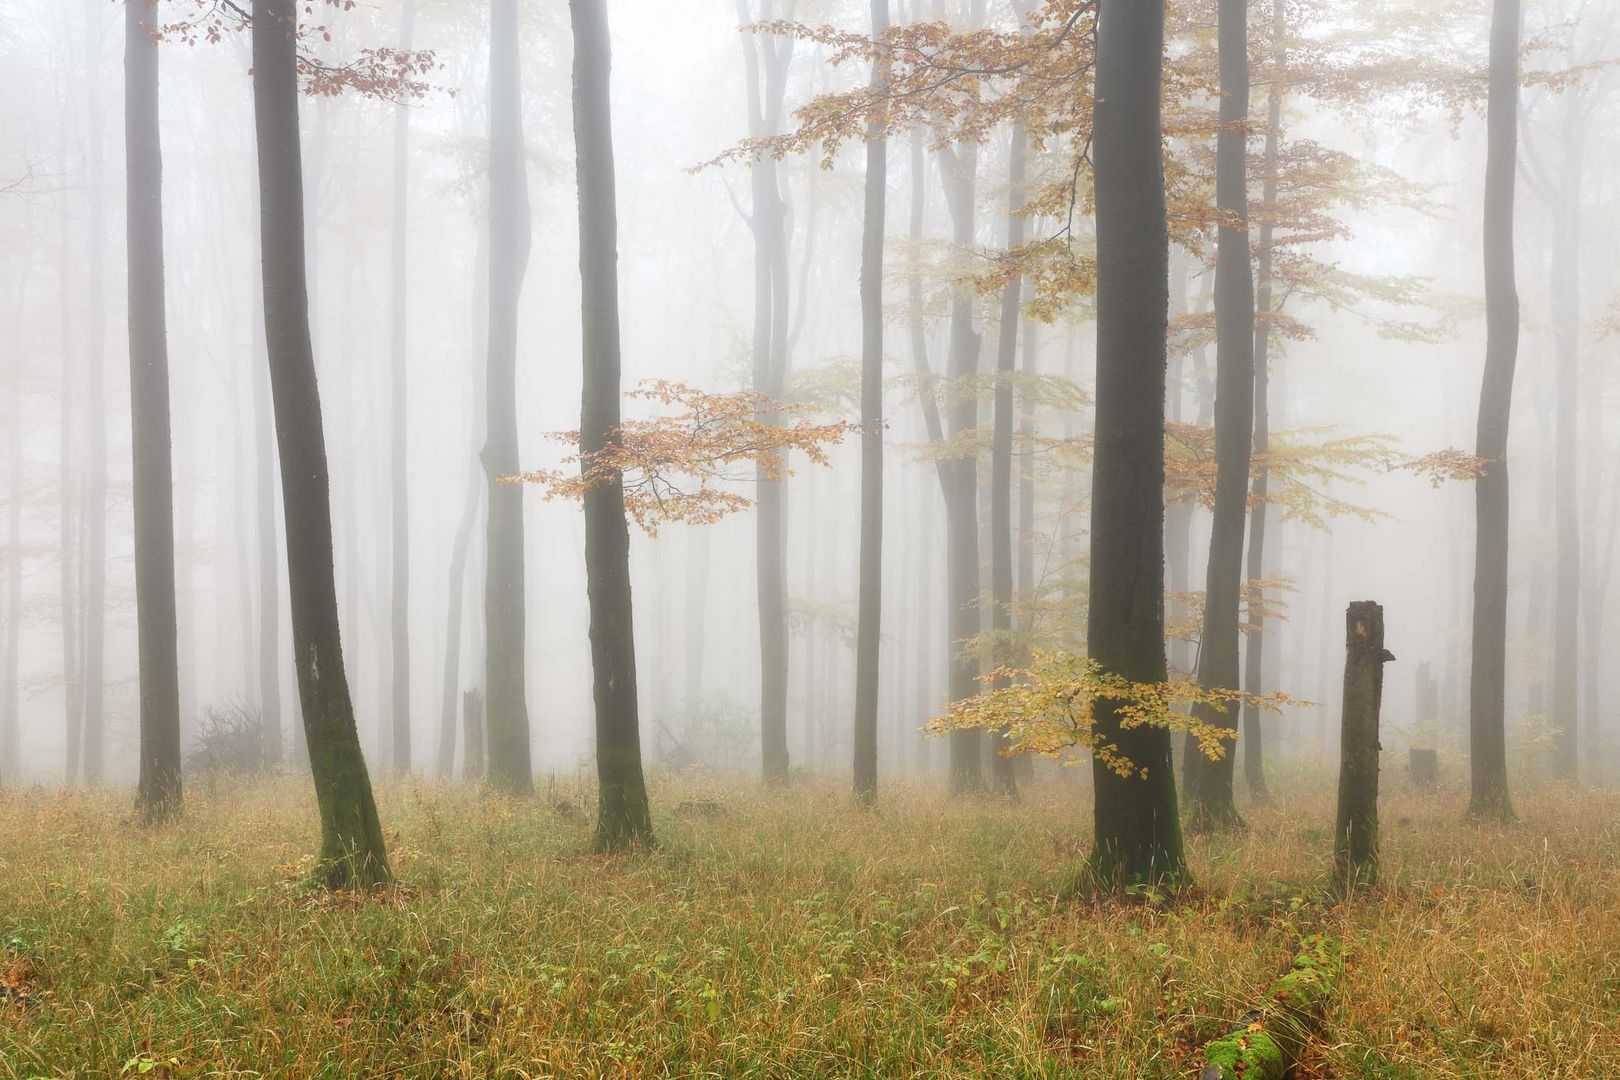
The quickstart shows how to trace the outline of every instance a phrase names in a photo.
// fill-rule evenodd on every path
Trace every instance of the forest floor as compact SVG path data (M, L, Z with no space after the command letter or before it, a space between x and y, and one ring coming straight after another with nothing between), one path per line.
M127 794L0 793L0 1077L1039 1076L1145 1078L1193 1076L1197 1047L1244 1017L1287 964L1300 934L1318 929L1343 937L1349 966L1326 1030L1301 1072L1305 1078L1620 1077L1620 794L1519 792L1520 826L1464 826L1462 794L1389 791L1384 802L1384 887L1336 907L1323 898L1331 856L1332 786L1325 774L1286 780L1276 806L1244 808L1252 828L1236 837L1189 842L1199 889L1166 904L1095 904L1076 894L1077 864L1089 839L1088 797L1078 781L1036 785L1019 804L951 801L922 786L887 787L877 813L856 810L842 785L814 781L776 792L716 780L657 778L653 790L659 849L613 860L589 855L592 793L579 782L523 802L423 783L386 784L378 793L400 886L375 897L324 896L303 885L315 844L313 797L296 779L249 785L193 783L184 819L159 831L138 828Z

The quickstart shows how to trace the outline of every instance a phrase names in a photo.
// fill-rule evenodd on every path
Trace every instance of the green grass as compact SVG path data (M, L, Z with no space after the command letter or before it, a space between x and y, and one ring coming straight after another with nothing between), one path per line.
M1089 796L1078 782L1048 782L1016 805L950 802L929 788L887 788L876 814L857 810L841 785L813 783L775 792L705 780L660 778L653 790L659 850L611 860L590 856L592 792L577 783L524 803L465 789L403 783L378 791L400 887L378 897L324 896L302 885L316 847L311 794L300 781L192 789L179 824L143 831L126 795L0 792L0 1077L138 1075L200 1077L870 1076L1181 1077L1194 1074L1195 1047L1240 1020L1284 969L1301 934L1320 930L1343 937L1349 966L1308 1077L1620 1077L1620 796L1518 794L1524 825L1505 830L1462 826L1462 797L1392 793L1384 803L1384 889L1335 908L1322 900L1330 868L1331 785L1301 780L1274 808L1245 807L1252 829L1238 838L1190 841L1199 891L1164 905L1093 904L1074 890L1089 831Z

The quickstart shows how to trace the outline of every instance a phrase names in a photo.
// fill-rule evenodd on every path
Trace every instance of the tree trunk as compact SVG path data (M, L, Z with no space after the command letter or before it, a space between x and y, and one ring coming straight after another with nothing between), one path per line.
M1168 237L1162 144L1161 85L1165 22L1163 5L1132 0L1101 0L1096 59L1093 128L1097 245L1097 362L1087 643L1089 656L1107 673L1143 683L1162 683L1167 673L1163 628L1164 416L1168 323ZM1149 725L1123 727L1118 702L1103 698L1095 704L1095 732L1137 767L1125 777L1094 757L1095 838L1089 866L1101 885L1117 888L1177 882L1187 879L1168 731Z
M462 694L464 744L463 755L463 779L469 781L485 778L487 750L487 737L484 720L483 695L477 690L468 690Z
M756 579L760 642L762 766L766 782L783 782L790 772L787 730L788 652L787 601L783 564L784 510L782 484L764 479L763 469L756 473ZM788 292L787 209L781 193L776 160L767 154L751 167L752 214L749 220L755 242L754 265L753 390L777 401L785 392L789 325ZM795 42L790 34L772 42L748 31L740 36L744 54L750 137L761 138L780 133L787 74ZM747 0L736 0L740 26L754 23ZM775 15L772 0L762 0L759 21L769 21ZM775 423L774 412L761 417Z
M1215 297L1217 359L1215 421L1217 474L1199 665L1200 684L1207 689L1239 688L1239 622L1243 572L1244 526L1247 511L1255 404L1255 299L1249 252L1246 176L1246 144L1249 86L1245 0L1221 0L1219 19L1221 102L1217 154L1217 204L1222 216L1218 237ZM1193 821L1200 830L1224 830L1244 825L1234 803L1235 744L1216 760L1194 755L1191 772ZM1223 710L1200 704L1193 713L1203 723L1228 729L1233 740L1237 737L1235 706Z
M1557 360L1554 470L1557 561L1554 607L1551 720L1557 732L1554 754L1554 773L1562 779L1577 779L1580 759L1579 704L1581 558L1577 452L1579 386L1581 216L1580 211L1584 126L1580 86L1571 84L1565 91L1559 195L1555 207L1552 283L1552 309Z
M1270 419L1269 398L1269 350L1274 299L1272 278L1274 217L1278 191L1283 92L1287 68L1287 24L1284 0L1274 0L1272 33L1275 61L1267 97L1267 124L1263 163L1262 198L1258 222L1256 317L1253 340L1254 398L1253 452L1263 457L1254 477L1246 574L1252 591L1245 645L1244 689L1252 696L1264 691L1265 624L1260 583L1265 577L1265 549L1267 534L1269 472L1263 456L1269 452ZM1242 705L1242 731L1245 780L1249 794L1256 802L1270 802L1263 764L1262 720L1259 708L1252 699Z
M391 713L393 732L393 771L399 775L407 775L412 769L409 614L410 552L407 411L408 350L407 327L409 155L410 106L402 100L395 105L391 271L391 495L392 544L391 555ZM400 9L400 53L407 54L413 49L414 0L405 0Z
M1022 278L1014 278L1005 286L1001 300L997 369L993 406L990 513L992 598L991 625L999 651L992 661L998 665L1017 662L1003 647L1012 634L1015 578L1012 510L1014 399L1013 381L1016 367L1019 325L1022 302ZM1027 141L1022 126L1015 124L1010 137L1008 174L1007 251L1012 252L1024 243L1025 224L1023 212ZM996 751L992 759L992 788L998 796L1017 797L1017 783L1013 760ZM998 736L991 739L993 749L999 752L1006 740Z
M1377 809L1380 747L1379 732L1384 663L1395 659L1385 648L1383 608L1372 601L1353 602L1347 610L1347 645L1342 713L1340 768L1335 835L1335 867L1341 888L1376 884L1378 868L1378 826Z
M322 844L316 875L329 888L365 887L391 880L383 837L358 736L342 654L333 567L328 467L308 316L304 258L303 203L296 50L298 0L253 0L253 82L259 167L266 335L281 468L295 660L308 748L322 823Z
M158 52L155 9L142 0L125 0L125 124L127 173L128 293L135 564L139 667L140 730L139 803L147 820L160 821L179 811L182 798L180 717L168 349L166 332Z
M273 408L264 327L264 306L262 289L256 298L251 360L252 402L255 449L255 478L259 591L258 634L258 675L261 730L266 764L273 766L282 760L281 660L281 594L276 496L276 473ZM261 245L257 233L253 243L256 267L262 263Z
M883 513L883 262L886 219L887 145L880 122L873 120L867 132L860 290L862 317L860 540L853 767L854 794L866 805L876 801L878 774L878 717L881 629ZM873 39L880 39L889 29L889 0L871 0ZM886 82L885 63L875 59L871 75L872 89L879 93Z
M570 0L574 40L573 104L578 180L584 366L581 423L581 469L593 481L585 491L585 553L594 690L599 808L594 847L597 852L614 852L653 843L641 757L628 533L621 474L601 469L595 458L620 442L621 368L617 262L617 214L610 99L610 43L605 0Z
M73 437L74 385L79 379L73 363L71 291L63 288L60 313L60 400L58 446L58 529L59 595L64 699L65 783L70 787L79 781L83 733L83 701L79 661L79 633L76 619L78 598L74 575L82 552L74 522L77 509L73 467ZM67 282L72 249L66 192L59 199L59 270L63 282Z
M106 509L108 480L107 437L104 272L105 253L104 162L100 96L100 28L98 22L107 7L103 0L87 0L89 155L87 166L89 297L87 394L90 453L85 532L83 683L84 720L83 775L86 784L98 785L104 777L105 746L104 677L106 593Z
M940 472L946 509L946 537L948 632L948 698L955 703L978 694L978 654L967 643L979 634L980 552L978 513L978 463L972 451L958 449L956 457L941 462ZM952 291L947 372L951 404L945 415L944 436L953 443L966 443L978 424L977 388L970 384L978 373L981 337L973 325L973 295L970 286L962 285ZM953 241L959 251L968 252L974 245L977 145L968 142L939 152L942 181L953 226ZM949 734L950 788L954 795L973 794L983 789L981 732L969 729Z
M492 0L490 81L490 322L486 393L488 428L483 460L488 482L485 599L485 648L489 781L499 789L525 796L533 791L529 721L526 700L524 520L522 488L502 479L519 473L516 385L518 305L530 252L531 211L527 187L520 78L517 0Z
M23 414L20 372L13 371L7 379L9 404L8 427L9 502L6 545L5 618L3 637L3 653L0 657L0 785L22 779L20 726L20 636L23 606L22 543L21 522L25 497L25 486L22 430Z
M1476 483L1476 541L1470 706L1471 790L1469 816L1500 821L1514 818L1507 786L1504 710L1509 538L1509 482L1507 454L1513 382L1518 350L1519 311L1514 262L1514 188L1516 179L1520 0L1493 0L1487 118L1488 142L1483 223L1487 330L1486 360L1479 406L1476 453L1486 464Z

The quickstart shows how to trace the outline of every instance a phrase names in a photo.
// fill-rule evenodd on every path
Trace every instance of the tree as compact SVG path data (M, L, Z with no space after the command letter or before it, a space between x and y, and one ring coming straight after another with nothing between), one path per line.
M881 634L881 575L883 488L883 252L886 217L887 145L881 121L874 117L867 135L860 287L862 316L861 409L861 473L858 625L857 629L853 775L856 799L868 804L876 801L878 776L877 723ZM873 39L880 39L889 28L888 0L871 0ZM870 80L877 88L886 76L882 59L874 58Z
M570 0L574 41L573 104L578 178L584 367L580 439L582 475L598 467L601 448L620 440L620 335L618 299L616 183L611 129L610 46L605 0ZM599 809L594 849L611 853L653 842L641 757L627 525L622 475L609 470L584 491L585 550L594 688Z
M761 739L763 774L768 783L785 780L790 769L787 736L788 646L787 602L783 563L783 494L762 472L759 477L756 540L756 578L761 660ZM755 392L775 401L784 396L788 363L789 305L787 213L774 156L759 156L751 165L751 210L747 220L755 240L754 264L753 385ZM773 38L752 29L748 0L736 0L745 65L749 138L763 140L781 131L786 81L796 39L790 32ZM773 19L773 0L761 0L761 22ZM788 16L791 20L794 0L789 0Z
M391 877L382 834L356 726L342 654L334 580L328 470L309 322L305 262L302 170L298 110L298 0L252 0L253 83L260 195L266 337L281 468L295 662L309 755L323 828L316 875L329 888L365 887L387 882Z
M488 430L483 459L488 481L485 611L486 720L489 744L489 778L492 785L517 795L532 792L529 720L526 703L524 526L521 489L502 480L519 472L516 403L516 365L518 306L529 256L531 219L526 174L519 59L519 35L516 0L492 0L490 55L490 321L486 395Z
M1254 422L1254 290L1248 238L1247 151L1249 84L1246 0L1220 0L1219 19L1220 121L1217 138L1216 189L1220 216L1215 286L1216 350L1215 415L1217 478L1199 662L1200 683L1206 688L1239 686L1239 603L1243 581L1243 552ZM1202 829L1224 829L1243 826L1233 800L1235 755L1226 753L1212 760L1194 755L1190 793L1195 824ZM1235 716L1225 720L1236 739Z
M86 286L90 309L87 325L88 372L87 393L89 440L89 473L85 520L85 569L82 592L84 633L82 674L83 734L82 771L84 782L94 785L103 780L106 736L105 698L106 540L106 513L108 478L105 389L106 368L104 279L106 222L103 196L105 165L101 118L99 57L101 32L98 19L107 6L99 0L86 0L89 140L87 171L89 281Z
M1164 405L1168 338L1168 245L1161 96L1165 17L1163 4L1130 0L1099 0L1092 132L1097 233L1097 346L1096 441L1093 465L1087 649L1104 673L1140 683L1162 683L1167 677L1164 637ZM1095 813L1091 872L1102 885L1120 888L1182 881L1187 877L1168 730L1152 725L1126 726L1118 697L1098 701L1095 720L1101 740L1122 752L1137 767L1125 776L1094 757Z
M408 345L407 332L407 236L408 222L410 107L403 98L395 104L391 273L391 451L390 456L392 544L391 623L392 669L391 697L393 768L398 775L408 774L412 766L409 614L410 548L407 417ZM404 0L400 9L400 52L412 51L415 13L415 0Z
M1470 817L1508 821L1514 817L1507 786L1505 723L1505 666L1509 540L1509 485L1507 451L1514 374L1519 339L1519 308L1514 265L1514 191L1516 178L1521 0L1493 0L1487 114L1487 152L1483 225L1487 344L1478 415L1476 456L1484 460L1484 470L1476 484L1476 536L1472 657L1470 681Z
M139 802L146 818L157 822L179 811L182 797L180 717L168 356L165 299L158 47L154 0L125 0L125 135L126 139L130 390L133 446L133 499L140 698Z

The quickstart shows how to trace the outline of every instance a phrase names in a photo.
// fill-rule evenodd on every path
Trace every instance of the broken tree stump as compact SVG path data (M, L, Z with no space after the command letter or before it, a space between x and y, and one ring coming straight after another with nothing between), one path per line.
M1379 730L1384 664L1396 658L1385 649L1383 608L1373 601L1352 602L1347 611L1347 647L1341 727L1341 755L1335 840L1335 867L1341 891L1377 883L1378 833L1377 808L1380 751Z
M1235 1031L1206 1045L1200 1080L1283 1080L1310 1039L1320 1031L1343 970L1342 946L1337 940L1319 935L1304 938L1288 972L1268 989L1266 1004L1248 1017Z

